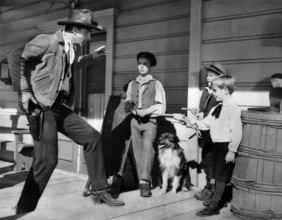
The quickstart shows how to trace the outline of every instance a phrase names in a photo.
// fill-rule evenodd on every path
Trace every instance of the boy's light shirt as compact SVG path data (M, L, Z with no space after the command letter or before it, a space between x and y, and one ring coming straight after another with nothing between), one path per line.
M213 107L210 111L208 115L202 120L195 120L189 121L193 124L196 124L200 130L206 130L210 129L211 138L213 142L229 142L228 148L230 149L228 150L236 153L242 138L242 129L241 114L241 110L232 99L229 103L223 103L222 109L220 115L218 119L211 115L214 110L217 106Z
M72 64L74 62L75 54L73 45L70 40L66 38L66 35L64 29L63 31L63 37L65 42L64 49L67 55L68 53L69 55L69 63Z
M156 92L155 97L155 101L157 104L153 105L147 109L147 110L153 114L150 116L158 116L164 114L166 110L166 103L165 92L161 83L157 80L156 81L156 89L155 87ZM142 95L146 86L145 86L149 81L155 79L151 76L153 75L148 74L147 76L143 77L139 75L136 79L136 80L139 84L138 109L141 109L142 107ZM132 100L132 93L131 95L132 87L132 83L130 82L128 86L127 92L127 96L126 101Z

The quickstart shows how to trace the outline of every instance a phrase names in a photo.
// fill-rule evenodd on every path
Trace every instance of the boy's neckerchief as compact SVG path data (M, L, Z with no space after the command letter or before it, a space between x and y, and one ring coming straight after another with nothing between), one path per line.
M215 116L216 119L219 118L222 108L222 103L218 104L214 110L211 115L214 116Z

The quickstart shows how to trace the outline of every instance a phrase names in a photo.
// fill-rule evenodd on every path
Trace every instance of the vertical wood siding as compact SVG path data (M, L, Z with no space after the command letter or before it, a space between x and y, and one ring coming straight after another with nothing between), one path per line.
M136 60L136 55L141 51L150 51L156 55L158 62L156 67L153 71L153 75L163 83L167 96L168 112L179 112L182 106L186 106L187 100L187 82L189 43L189 0L145 0L141 1L133 0L98 0L94 1L88 0L80 0L80 8L88 8L94 11L101 10L112 7L118 8L119 12L116 19L115 38L115 61L113 76L113 93L116 95L122 93L122 86L129 80L138 75ZM41 32L36 26L45 22L61 18L66 17L68 12L67 7L68 1L40 1L36 0L20 1L14 1L12 0L8 3L1 5L0 14L0 58L3 58L8 51L27 42ZM16 95L9 86L5 86L0 82L1 95L0 96L1 106L9 108L17 106Z
M138 75L136 56L140 51L149 51L155 54L157 59L157 64L151 74L163 83L166 92L167 102L167 112L180 112L181 106L186 106L187 100L187 80L189 44L189 0L182 0L152 1L146 0L144 1L134 1L134 3L120 5L120 11L117 18L116 25L116 30L114 78L113 90L115 94L120 94L124 84Z
M221 62L237 80L237 90L233 96L242 107L257 106L269 106L269 101L268 92L271 86L269 77L275 73L281 73L282 65L282 27L281 23L282 19L282 1L274 0L215 0L211 1L204 1L204 5L202 59L202 65L206 66L215 61ZM201 86L205 86L206 79L204 75L201 78Z

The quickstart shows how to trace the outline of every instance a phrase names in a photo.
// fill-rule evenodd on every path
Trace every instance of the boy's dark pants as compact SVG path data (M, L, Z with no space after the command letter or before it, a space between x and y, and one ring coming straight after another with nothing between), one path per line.
M209 184L210 180L215 178L213 166L214 160L212 152L212 143L209 144L203 147L202 152L202 162L204 166L204 171L206 175L207 185Z
M92 190L99 190L108 187L106 172L104 164L104 159L102 150L101 137L100 133L93 128L70 109L63 105L57 104L54 107L44 112L43 127L42 135L39 141L35 141L33 164L30 170L25 183L21 196L17 205L18 210L31 211L35 210L36 206L58 162L58 141L57 130L68 137L78 144L83 146L85 159L89 177L91 181Z
M213 159L212 149L213 143L212 143L209 130L205 131L201 131L202 136L203 137L199 139L199 145L202 149L202 160L201 165L203 165L205 174L206 174L207 186L208 187L209 187L210 181L210 179L214 179L215 177L213 166L214 158Z
M226 183L229 183L231 179L234 167L234 163L230 162L226 163L225 157L229 150L228 148L229 142L226 142L222 143L214 143L212 148L212 152L214 160L214 171L215 175L216 185L215 191L213 196L212 199L213 200L217 202L220 202L226 186Z

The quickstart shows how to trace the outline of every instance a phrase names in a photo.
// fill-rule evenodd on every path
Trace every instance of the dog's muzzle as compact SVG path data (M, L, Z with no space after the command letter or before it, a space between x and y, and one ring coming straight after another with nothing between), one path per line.
M167 146L168 145L159 143L158 148L159 149L163 149L167 147Z

